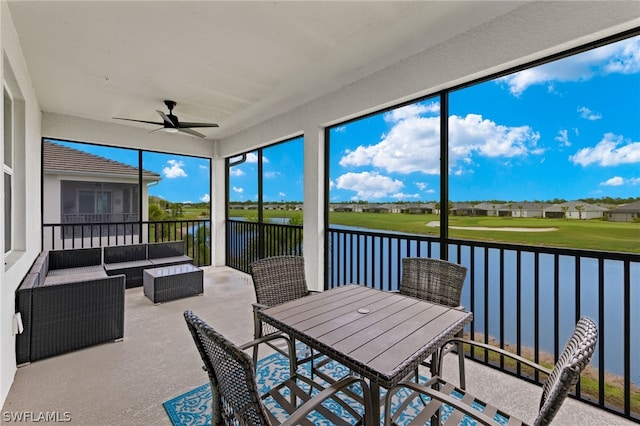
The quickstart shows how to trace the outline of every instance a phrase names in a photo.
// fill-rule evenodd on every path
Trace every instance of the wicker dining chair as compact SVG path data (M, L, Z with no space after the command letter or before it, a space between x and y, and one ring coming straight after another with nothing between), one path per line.
M452 307L460 307L462 290L467 272L467 268L461 265L443 260L430 258L411 258L402 258L402 272L399 293L405 295ZM464 349L462 344L442 346L441 351L449 352L456 346L458 355L460 388L465 389L466 385L465 380ZM436 362L438 358L437 354L422 364L431 368L431 363ZM463 337L463 331L459 331L456 337ZM432 370L437 370L438 366L434 365Z
M460 424L466 416L465 424L469 424L469 418L486 425L518 425L524 422L485 402L445 381L438 374L423 385L410 381L403 381L386 394L385 425L395 425L398 420L412 400L421 396L428 396L430 399L415 418L416 424L424 424L445 405L454 411L445 419L441 416L444 425ZM542 393L538 413L532 425L548 425L554 418L566 397L578 381L581 373L589 363L595 350L598 334L597 326L590 318L582 317L578 322L572 335L552 370L548 369L529 360L494 346L465 339L455 338L451 340L482 348L505 356L546 374L547 378L542 387ZM403 405L392 408L391 399L398 391L405 388L412 391L409 397L403 401ZM403 417L403 424L407 419ZM440 410L441 414L446 410Z
M278 329L260 320L257 315L258 310L267 308L306 296L312 293L307 286L305 273L304 256L275 256L254 261L250 266L250 273L253 281L256 298L256 303L252 305L254 318L254 338L257 339L267 335L281 333ZM253 350L254 366L258 359L258 349L256 345ZM273 349L288 357L279 346L269 344ZM306 358L299 361L305 362Z
M202 359L210 381L212 396L212 424L216 426L234 424L258 426L278 424L289 425L314 425L306 416L315 411L332 423L337 425L358 424L368 425L372 423L371 398L366 382L360 378L349 376L328 387L324 388L312 380L296 373L294 360L289 358L290 376L261 395L256 380L256 372L251 358L244 351L256 345L275 339L284 339L291 350L292 343L286 336L278 335L266 336L243 345L237 346L216 331L190 311L184 311L184 317ZM329 400L340 405L347 414L344 419L321 403ZM362 409L357 410L341 397L345 395L357 395L355 399L351 398L351 402L362 401ZM307 390L303 390L298 383L314 388L317 392L312 397ZM275 403L274 410L277 415L268 410L265 404L267 400ZM352 387L360 385L361 395L355 394ZM287 412L288 417L281 422L281 411Z

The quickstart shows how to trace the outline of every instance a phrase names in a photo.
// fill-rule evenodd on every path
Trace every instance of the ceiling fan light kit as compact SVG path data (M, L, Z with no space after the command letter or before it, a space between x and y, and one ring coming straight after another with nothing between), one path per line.
M203 138L207 136L205 135L192 129L192 128L205 127L211 128L212 127L219 127L218 124L212 123L184 122L180 122L177 116L173 114L173 108L178 104L174 101L170 100L165 100L164 102L169 111L169 115L159 110L156 110L163 120L162 122L156 122L124 118L112 117L115 119L163 126L161 128L153 130L151 133L159 130L163 130L168 133L174 133L181 132Z

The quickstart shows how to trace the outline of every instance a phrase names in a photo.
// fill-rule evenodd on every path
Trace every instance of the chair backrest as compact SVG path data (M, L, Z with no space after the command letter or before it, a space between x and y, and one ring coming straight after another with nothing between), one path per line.
M256 302L268 306L273 306L308 295L309 291L306 283L304 257L300 256L276 256L263 259L253 262L250 266L250 273L253 280L256 297Z
M260 399L255 378L255 372L251 358L231 342L212 328L190 311L185 311L184 316L209 376L212 394L212 425L238 424L247 425L270 425L267 412Z
M570 390L574 387L579 379L581 373L589 363L595 350L598 334L597 326L590 318L582 317L578 322L573 333L544 385L540 405L540 409L534 425L548 425L556 414Z
M401 294L426 300L431 302L454 307L460 305L462 290L467 272L467 268L461 265L443 260L428 258L402 258L402 273L399 291Z

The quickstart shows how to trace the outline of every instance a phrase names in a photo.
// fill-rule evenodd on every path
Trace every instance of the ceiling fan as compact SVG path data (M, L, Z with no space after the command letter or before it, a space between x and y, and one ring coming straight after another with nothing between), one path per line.
M219 127L218 124L212 123L184 122L180 122L177 116L172 113L173 108L177 105L175 101L169 100L163 101L169 110L169 115L159 110L156 110L163 120L162 122L156 122L124 118L112 117L115 119L159 125L164 126L151 132L151 133L159 130L163 130L170 133L177 133L178 131L202 138L207 136L192 129L194 127Z

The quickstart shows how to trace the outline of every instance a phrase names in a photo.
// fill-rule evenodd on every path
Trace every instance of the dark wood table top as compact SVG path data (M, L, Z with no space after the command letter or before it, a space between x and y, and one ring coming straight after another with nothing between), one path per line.
M438 350L446 340L452 337L473 319L472 313L397 294L351 284L308 296L257 312L259 318L283 331L385 388L390 388L415 370L419 363ZM367 310L367 314L358 311Z

